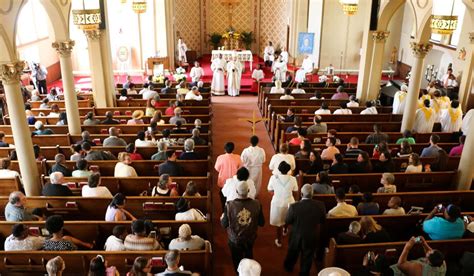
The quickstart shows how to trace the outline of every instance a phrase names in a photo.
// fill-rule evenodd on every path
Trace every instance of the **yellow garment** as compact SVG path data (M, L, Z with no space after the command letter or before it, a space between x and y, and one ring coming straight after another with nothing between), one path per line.
M398 98L399 96L399 101L400 103L403 102L403 101L407 94L406 92L399 93L399 94Z
M451 121L453 124L460 118L458 117L462 116L462 110L459 108L456 109L450 108L449 107L448 111L451 118Z
M427 121L430 121L431 115L432 117L433 110L431 108L423 107L419 109L421 109L421 110L424 114Z
M422 95L419 100L419 106L421 109L424 105L424 100L431 100L431 96L428 94L426 95Z
M434 98L433 101L433 107L432 107L436 113L440 113L439 112L441 108L441 106L439 100L436 98Z

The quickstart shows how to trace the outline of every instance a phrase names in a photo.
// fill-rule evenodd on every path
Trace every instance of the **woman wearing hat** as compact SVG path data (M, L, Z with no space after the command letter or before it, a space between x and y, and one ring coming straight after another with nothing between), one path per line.
M127 121L127 125L133 125L144 124L143 120L142 119L144 115L144 112L141 110L135 110L132 114L132 119L131 119Z

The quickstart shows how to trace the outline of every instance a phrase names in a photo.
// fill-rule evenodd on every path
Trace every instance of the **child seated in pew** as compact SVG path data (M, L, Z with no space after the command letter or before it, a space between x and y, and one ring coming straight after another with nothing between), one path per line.
M193 181L189 181L186 186L186 189L182 196L184 197L188 196L201 196L199 192L198 193L196 185Z
M405 215L405 211L403 207L399 206L401 205L401 198L397 196L392 196L389 201L387 205L389 208L384 211L383 214L384 215Z
M137 149L135 144L133 143L129 143L126 147L126 151L129 155L132 161L139 160L144 160L144 159L141 154L137 152Z
M363 194L363 200L362 202L358 204L357 208L358 214L362 216L367 215L378 215L379 213L379 204L373 201L373 197L372 193L368 192L367 192Z
M92 243L87 243L68 235L64 235L63 230L64 222L63 218L59 215L54 215L49 217L46 221L45 226L51 236L50 238L46 239L44 243L43 250L50 251L68 251L77 250L78 246L88 249L92 249L95 245Z
M381 178L380 183L384 186L377 189L377 193L396 193L397 191L397 187L398 186L394 185L395 181L395 176L391 173L383 173Z
M127 226L126 228L124 225L118 225L113 228L112 235L108 237L105 243L104 247L105 251L125 251L126 249L124 244L124 240L128 234Z
M126 275L127 276L151 276L154 274L150 273L150 272L152 268L151 260L144 257L137 257L134 261L133 265L131 269Z
M124 101L128 100L127 93L127 89L121 89L120 92L120 96L118 100L120 101Z
M117 267L111 266L109 268L107 261L102 255L97 255L97 256L92 259L91 259L89 267L89 276L97 276L101 275L106 276L115 276L120 275L116 268Z
M51 259L47 262L46 267L47 275L50 276L62 276L62 272L65 270L66 266L64 260L60 257L62 256L55 256L57 257Z
M179 195L175 187L171 187L171 184L173 184L172 179L169 174L162 174L156 186L153 187L151 194L153 196L179 196Z
M76 171L75 169L72 173L72 177L81 178L88 177L93 173L89 170L88 169L88 161L84 159L81 159L76 162Z

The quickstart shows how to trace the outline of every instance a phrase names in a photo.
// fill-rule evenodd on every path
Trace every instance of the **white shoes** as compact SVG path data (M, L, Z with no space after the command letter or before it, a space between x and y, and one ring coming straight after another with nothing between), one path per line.
M278 243L278 239L274 239L276 240L274 241L276 246L279 248L283 247L282 246L282 245L279 241Z

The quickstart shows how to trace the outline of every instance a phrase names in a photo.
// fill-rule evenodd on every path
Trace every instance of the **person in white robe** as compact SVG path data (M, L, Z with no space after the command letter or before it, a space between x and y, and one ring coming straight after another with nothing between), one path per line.
M224 71L226 67L226 63L222 56L222 54L220 54L218 58L214 59L211 64L211 69L213 72L213 78L211 84L211 93L214 95L225 95L225 88Z
M393 103L392 110L392 114L403 114L405 108L407 92L408 88L406 85L402 85L401 88L401 90L395 93Z
M442 104L441 97L440 99L441 94L439 90L436 90L433 95L433 97L430 101L430 107L433 109L435 118L435 123L439 123L442 111Z
M239 177L246 176L249 172L244 166L237 171L237 175L235 175L231 178L227 179L221 191L225 198L226 198L226 202L234 200L238 198L237 189L238 185L243 181L246 181L248 185L249 189L248 195L247 196L252 199L256 199L256 189L255 185L251 179L249 178L246 180L239 180Z
M435 86L436 82L435 81L431 81L428 85L426 89L430 95L433 95L434 93L437 89Z
M378 112L376 108L371 101L367 101L366 104L366 108L359 113L362 115L367 115L378 114Z
M239 76L241 72L238 63L235 58L234 59L228 62L226 67L227 73L227 87L228 95L231 96L238 96L240 91L240 78Z
M442 112L440 118L441 128L442 132L452 133L453 132L457 132L461 129L463 121L462 118L462 111L460 107L459 109L459 101L455 100L451 102L451 107L447 109L442 110Z
M248 169L250 174L249 178L254 182L256 191L256 195L257 197L261 189L262 177L262 164L266 161L266 157L264 149L258 146L259 140L257 136L252 136L250 139L250 146L244 149L241 154L241 159L243 163L244 167Z
M274 79L277 80L284 82L286 82L287 64L281 60L281 57L279 57L277 61L275 61L273 65L272 70L274 74Z
M180 62L187 63L186 52L188 49L185 43L182 38L179 38L178 41L178 46L177 44L178 52L178 61Z
M276 81L275 82L275 86L272 87L270 91L270 94L284 94L285 90L286 89L282 88L282 82L278 80Z
M291 91L291 94L304 94L306 93L304 89L301 88L301 84L299 83L297 83L295 88Z
M294 155L290 154L289 152L289 148L288 144L284 143L282 144L281 144L279 149L279 153L273 155L271 159L269 164L269 168L272 172L273 175L281 175L281 173L278 169L279 164L283 161L287 162L291 167L291 171L293 171L296 167L296 163Z
M204 71L202 67L200 66L199 62L196 61L194 64L194 66L191 70L190 72L190 76L192 80L193 83L195 83L199 82L204 75Z
M258 84L263 78L264 80L264 73L262 69L260 63L259 65L258 63L257 68L254 69L252 73L252 79L254 79Z
M269 41L268 45L265 47L264 52L264 61L266 66L271 66L274 60L274 58L275 50L271 41Z
M444 109L448 109L451 105L451 99L448 97L446 92L445 91L441 91L441 95L440 100L441 108Z
M306 73L304 69L304 67L303 69L302 67L298 69L295 74L295 82L300 83L306 82Z
M435 121L435 117L434 110L430 107L430 103L429 99L424 101L424 105L423 107L418 109L415 114L415 121L413 129L415 133L430 133L432 132Z
M289 55L285 47L283 47L280 54L280 57L283 62L288 63L289 59Z
M302 63L302 67L304 70L306 74L310 73L312 72L314 68L314 64L313 61L309 55L308 56L307 54Z
M462 121L462 124L461 129L463 133L463 135L467 135L471 122L471 120L474 120L474 109L472 109L467 112Z

